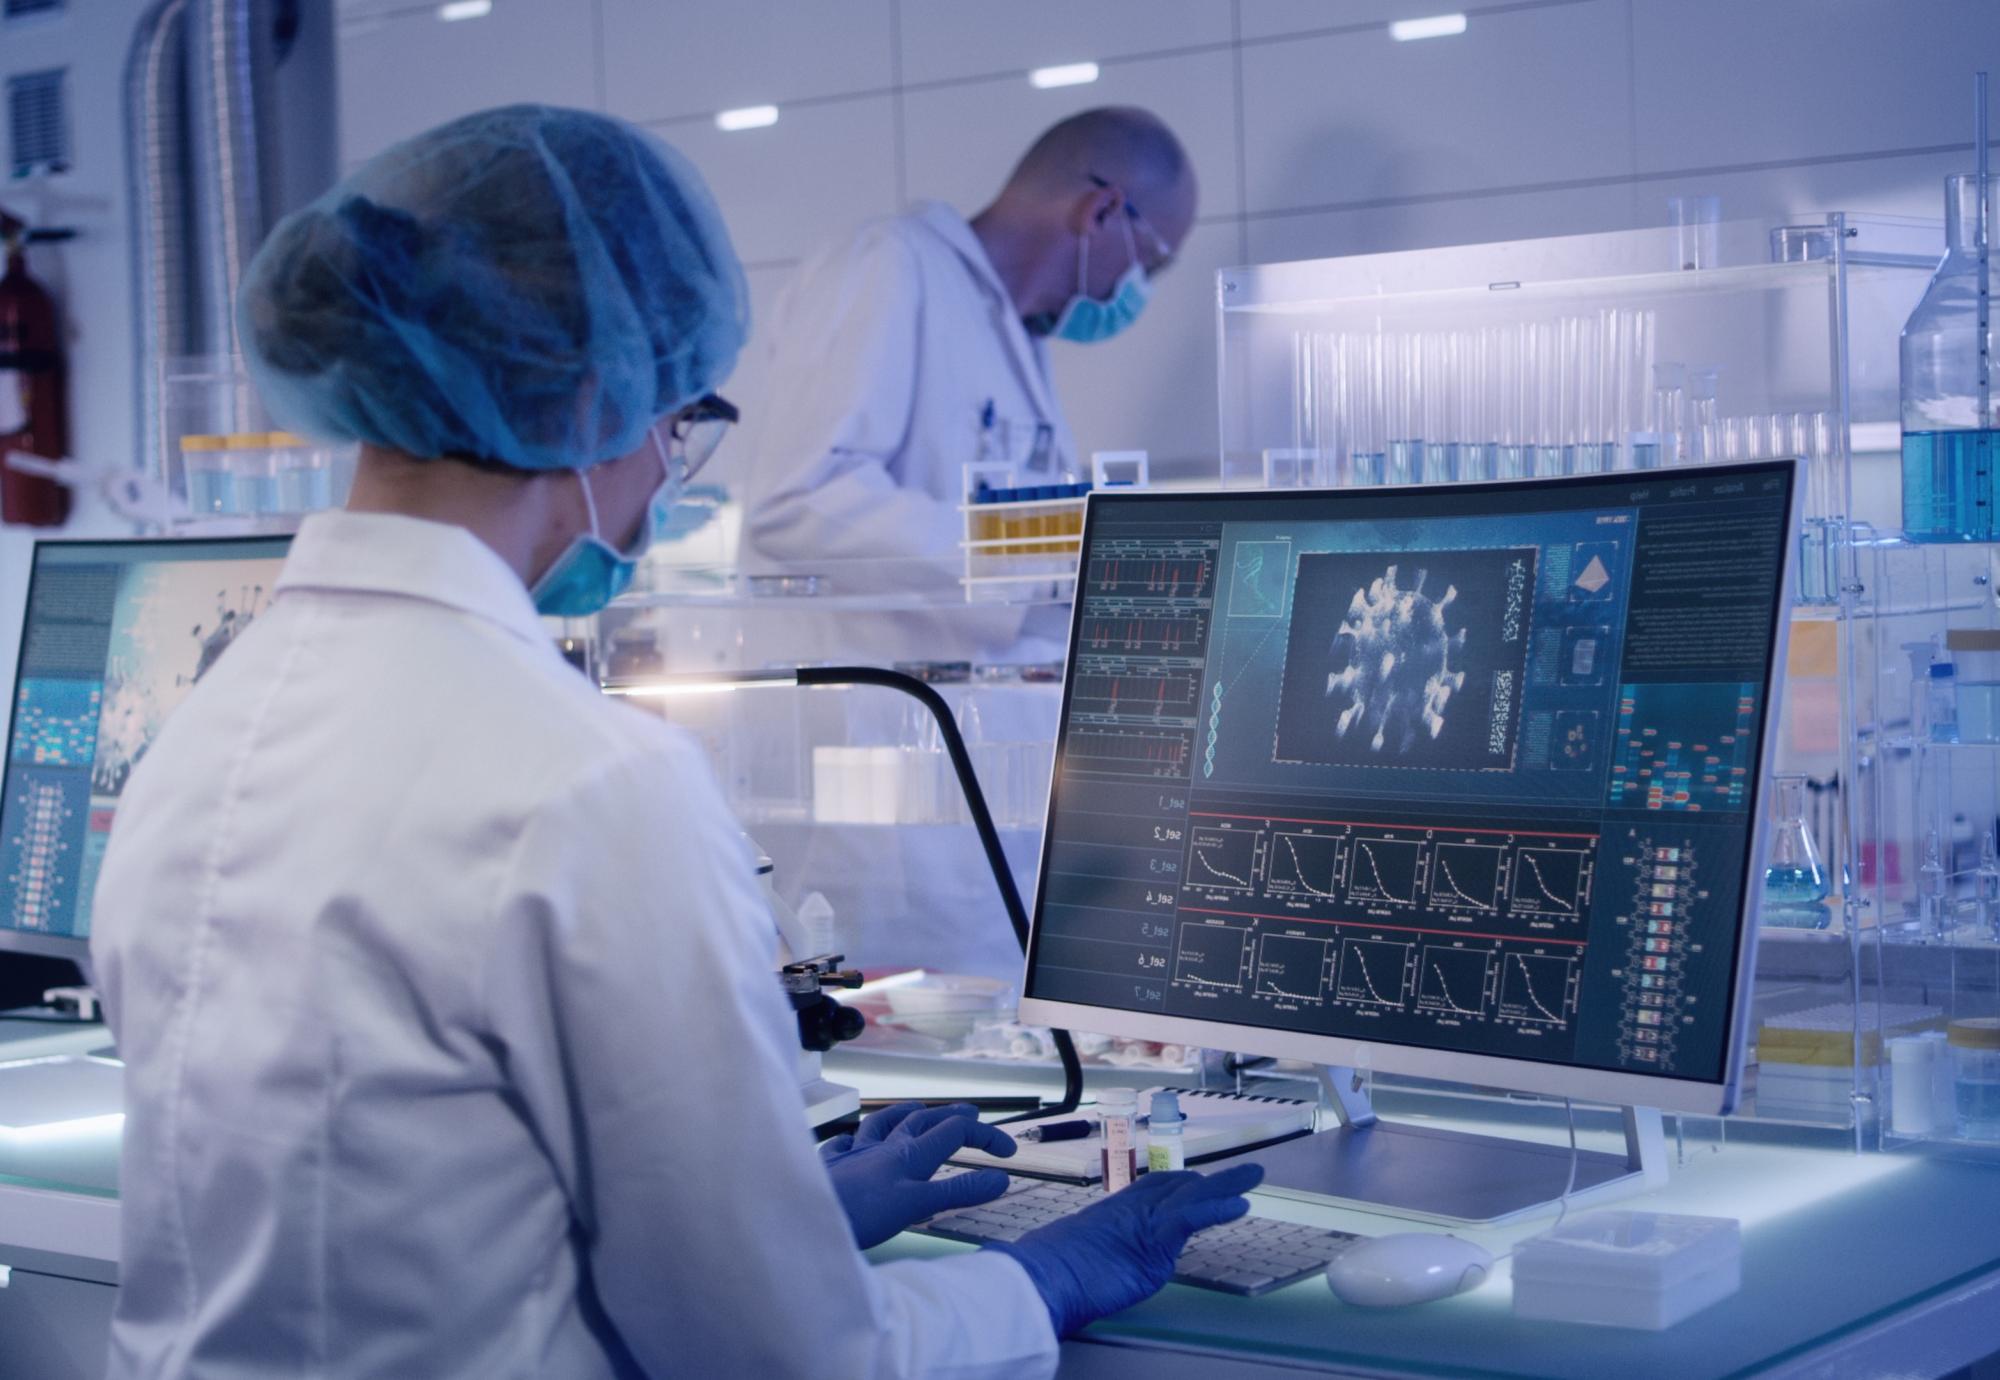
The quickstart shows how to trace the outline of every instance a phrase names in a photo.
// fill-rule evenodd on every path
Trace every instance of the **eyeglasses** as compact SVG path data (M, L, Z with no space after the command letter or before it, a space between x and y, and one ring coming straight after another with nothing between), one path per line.
M1132 202L1129 196L1119 189L1124 197L1123 207L1130 222L1145 238L1154 257L1153 262L1144 266L1146 277L1151 278L1163 272L1173 261L1174 251ZM1112 189L1114 184L1094 173L1088 173L1087 178L1100 189Z
M718 395L708 394L686 407L672 419L669 434L681 444L685 461L684 482L689 481L709 462L731 427L740 420L739 408Z

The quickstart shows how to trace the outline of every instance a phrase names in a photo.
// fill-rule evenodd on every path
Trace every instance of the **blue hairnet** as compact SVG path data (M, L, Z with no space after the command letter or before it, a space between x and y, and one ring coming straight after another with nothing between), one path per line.
M456 456L533 470L583 468L633 450L654 421L698 398L729 374L747 334L747 290L719 212L694 167L660 141L618 120L583 111L517 104L464 117L385 151L275 228L248 268L238 299L239 329L252 376L278 423L317 436L371 442L419 457Z

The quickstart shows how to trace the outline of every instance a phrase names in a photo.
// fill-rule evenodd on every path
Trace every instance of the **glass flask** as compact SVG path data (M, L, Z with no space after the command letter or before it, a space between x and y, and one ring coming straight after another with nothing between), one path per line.
M2000 409L1994 388L1995 343L1991 309L1993 239L2000 234L2000 176L1988 175L1982 199L1976 176L1947 178L1947 252L1901 336L1901 396L1903 443L1903 500L1905 535L1916 542L1990 541L2000 539L1996 512L2000 503Z
M1829 927L1830 916L1826 901L1829 890L1822 864L1804 820L1805 776L1779 775L1772 778L1771 834L1769 839L1760 923L1766 927L1819 930Z

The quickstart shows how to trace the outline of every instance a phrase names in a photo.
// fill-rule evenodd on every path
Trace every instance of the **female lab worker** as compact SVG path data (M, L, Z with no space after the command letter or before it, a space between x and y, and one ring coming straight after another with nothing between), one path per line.
M772 975L770 933L738 835L695 747L656 720L604 699L554 653L536 612L588 612L610 598L726 406L713 397L746 335L743 277L708 193L685 161L626 125L584 112L516 106L462 119L385 153L275 231L247 274L239 310L245 345L266 400L287 424L363 443L348 511L307 519L271 603L177 711L129 783L98 890L94 958L127 1070L121 1281L109 1372L116 1377L878 1376L1047 1374L1058 1335L1157 1289L1190 1231L1240 1214L1252 1175L1161 1175L1004 1248L872 1268L858 1251L944 1206L996 1193L992 1179L928 1181L951 1148L1011 1143L957 1112L884 1115L816 1157L801 1131L789 1013Z

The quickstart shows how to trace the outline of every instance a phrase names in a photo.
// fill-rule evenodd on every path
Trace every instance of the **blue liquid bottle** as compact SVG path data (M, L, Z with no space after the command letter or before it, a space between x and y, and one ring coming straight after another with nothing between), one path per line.
M1760 923L1766 927L1821 930L1829 928L1828 883L1803 816L1805 776L1785 775L1772 777L1773 799Z
M2000 177L1954 176L1947 179L1947 252L1901 336L1902 449L1904 528L1908 539L1927 542L1980 542L2000 540L2000 399L1996 399L1992 292L1992 240L2000 230Z

